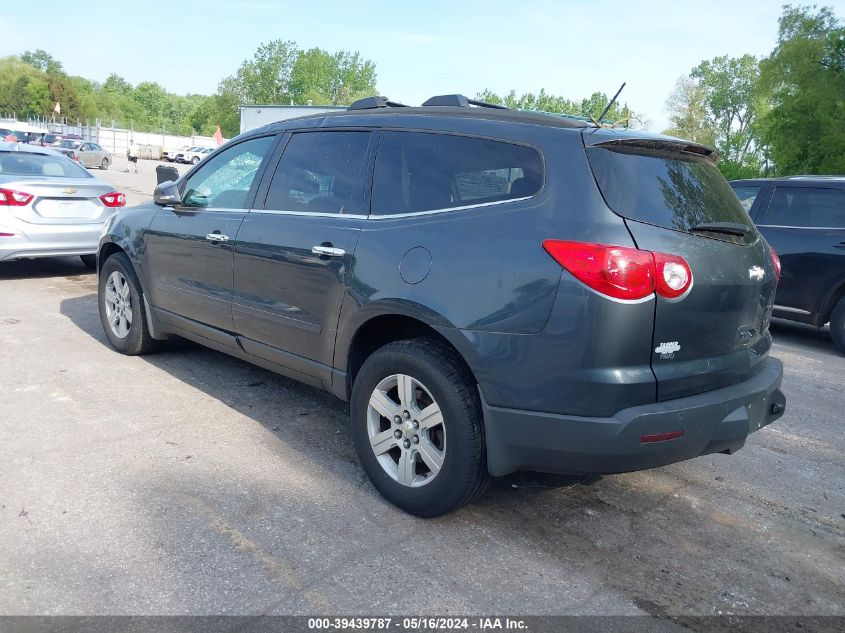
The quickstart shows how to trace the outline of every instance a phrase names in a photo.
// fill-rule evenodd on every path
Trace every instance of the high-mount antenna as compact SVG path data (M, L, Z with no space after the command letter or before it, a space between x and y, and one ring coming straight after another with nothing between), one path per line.
M592 122L598 127L605 127L601 122L610 109L616 101L619 95L627 84L624 81L615 94L610 100L598 118L599 119L594 119L591 117ZM612 125L616 125L615 123Z

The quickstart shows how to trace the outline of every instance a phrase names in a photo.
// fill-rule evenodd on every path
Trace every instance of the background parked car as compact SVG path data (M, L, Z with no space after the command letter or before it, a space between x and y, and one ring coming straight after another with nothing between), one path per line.
M91 142L64 139L51 146L51 148L64 154L86 167L93 168L108 169L112 162L112 155L98 144Z
M177 149L164 149L162 156L162 160L169 162L173 162L177 161L177 157L181 154L185 153L192 149L190 146L183 146Z
M773 316L818 326L830 322L831 336L839 349L845 352L845 176L798 176L778 179L737 180L730 183L761 232L780 256L782 274L776 295Z
M0 141L0 245L0 261L27 257L80 255L87 266L94 267L96 263L95 254L104 222L120 207L125 206L125 196L110 185L99 180L61 153L48 148Z
M214 148L200 147L194 147L187 151L177 155L177 162L192 164L196 165L207 156L214 151Z

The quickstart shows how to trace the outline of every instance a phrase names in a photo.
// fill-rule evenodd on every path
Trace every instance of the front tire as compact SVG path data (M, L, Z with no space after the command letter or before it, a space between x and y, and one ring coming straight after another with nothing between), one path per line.
M838 301L831 314L830 323L830 333L834 343L839 351L845 353L845 297Z
M142 289L129 259L124 253L116 253L107 259L101 268L98 287L98 301L100 317L106 335L113 349L127 355L141 355L154 350L155 342L150 335L145 314Z
M462 360L452 349L436 341L425 339L412 339L391 343L377 350L366 360L355 378L350 403L351 430L359 460L374 486L389 501L406 512L421 517L433 517L447 513L473 501L485 491L489 483L480 401L475 382Z

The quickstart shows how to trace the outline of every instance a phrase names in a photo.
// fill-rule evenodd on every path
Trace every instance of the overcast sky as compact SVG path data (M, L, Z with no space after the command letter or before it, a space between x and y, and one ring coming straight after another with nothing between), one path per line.
M669 119L663 107L676 79L702 60L721 55L767 55L774 45L782 1L712 0L705 2L557 1L438 0L390 2L316 0L282 1L263 0L79 1L43 0L5 4L0 16L0 55L18 54L28 49L43 48L61 61L68 73L102 81L113 71L132 82L157 81L170 92L211 94L222 77L233 73L245 58L251 57L259 43L278 38L294 40L302 47L356 50L376 63L379 93L414 106L432 95L457 92L472 96L486 87L496 92L536 92L541 89L577 100L599 90L612 94L624 80L628 84L620 99L651 121L650 129L661 130ZM845 0L825 3L845 18Z

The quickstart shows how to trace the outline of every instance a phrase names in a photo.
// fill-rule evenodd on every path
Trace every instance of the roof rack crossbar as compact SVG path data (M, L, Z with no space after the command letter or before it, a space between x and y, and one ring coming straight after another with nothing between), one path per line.
M506 106L477 100L468 100L469 104L480 107L490 108L497 109L510 109Z
M357 110L392 107L409 107L405 104L391 101L386 97L382 96L373 96L357 100L348 106L347 110Z
M467 107L473 106L497 109L509 109L504 106L467 98L466 96L459 94L451 94L447 95L439 95L431 97L422 104L423 107L438 106Z

